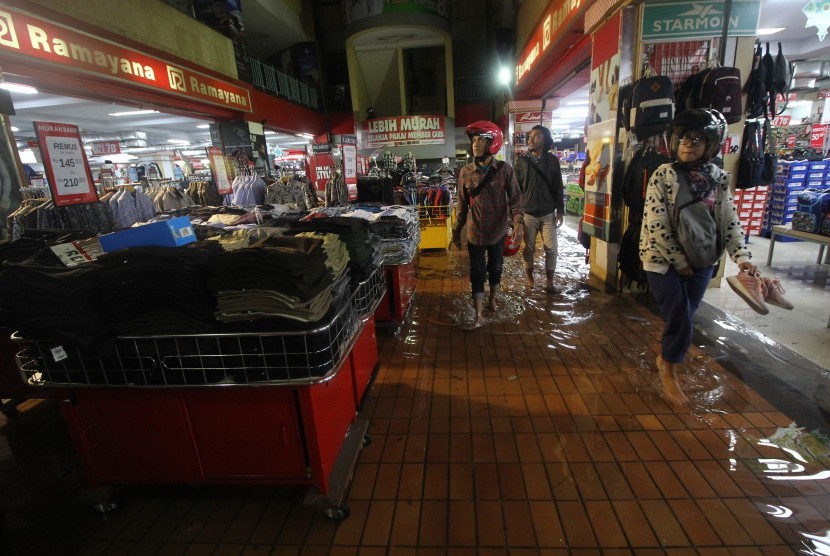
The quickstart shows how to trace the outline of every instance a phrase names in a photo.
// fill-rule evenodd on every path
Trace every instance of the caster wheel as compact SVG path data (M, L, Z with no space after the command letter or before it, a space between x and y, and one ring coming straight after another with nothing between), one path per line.
M364 435L362 443L364 447L365 447L371 444L372 442L372 438L371 436L367 434L368 435Z
M335 507L327 508L324 511L325 516L330 519L334 521L342 521L350 516L350 508L346 503L342 503L339 507Z
M97 512L103 514L108 514L114 512L120 508L120 504L113 499L108 499L103 501L94 503L92 506L92 509Z

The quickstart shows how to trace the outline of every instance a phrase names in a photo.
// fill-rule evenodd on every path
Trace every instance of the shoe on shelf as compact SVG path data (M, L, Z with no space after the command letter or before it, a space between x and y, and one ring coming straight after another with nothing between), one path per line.
M766 288L764 282L760 277L744 272L740 272L736 275L727 277L727 282L732 289L754 310L760 314L764 315L768 314L769 310L764 301L766 297Z
M791 311L794 307L790 302L783 297L785 291L779 280L765 277L762 277L766 291L765 302Z

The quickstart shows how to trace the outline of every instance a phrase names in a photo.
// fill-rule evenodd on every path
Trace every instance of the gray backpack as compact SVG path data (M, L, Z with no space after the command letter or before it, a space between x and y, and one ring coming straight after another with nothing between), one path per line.
M693 196L691 190L688 176L681 170L677 170L678 190L675 207L675 226L676 238L684 252L687 260L692 267L696 269L705 268L714 264L720 259L723 251L723 245L717 225L709 209L700 197Z

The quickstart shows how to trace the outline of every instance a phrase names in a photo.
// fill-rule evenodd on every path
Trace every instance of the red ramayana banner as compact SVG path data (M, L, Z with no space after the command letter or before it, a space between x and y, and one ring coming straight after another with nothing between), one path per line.
M102 156L118 154L120 153L120 143L117 141L106 141L102 142L91 143L91 152L92 156Z
M515 84L519 84L529 71L535 67L554 42L558 42L562 35L561 31L565 29L573 22L578 11L587 7L588 3L584 0L554 0L543 14L528 42L523 50L516 67Z
M411 145L445 144L445 116L429 116L401 116L371 119L361 122L357 135L358 147L362 149Z
M53 202L57 206L63 206L98 202L98 196L95 188L78 127L70 124L34 121L34 126L48 181L51 189Z
M0 52L32 57L87 73L91 73L118 81L128 82L153 89L234 109L249 112L253 111L248 90L225 81L171 63L110 41L22 12L4 6L0 13Z

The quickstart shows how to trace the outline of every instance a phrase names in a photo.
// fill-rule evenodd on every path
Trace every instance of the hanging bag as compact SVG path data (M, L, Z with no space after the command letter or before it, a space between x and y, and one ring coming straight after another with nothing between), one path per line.
M677 170L678 191L675 203L675 230L676 238L692 268L699 269L708 267L716 263L722 255L723 247L717 225L709 209L699 196L693 196L689 182L689 178L683 170Z
M763 63L763 51L759 42L756 47L753 57L752 69L743 90L747 94L746 103L746 117L749 119L761 117L767 109L767 99L765 71L765 67Z
M763 144L761 136L761 124L756 121L750 121L745 124L742 138L736 185L736 189L746 189L756 187L762 183L761 175L763 171L764 161L762 146Z

